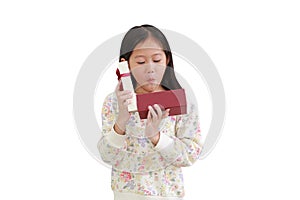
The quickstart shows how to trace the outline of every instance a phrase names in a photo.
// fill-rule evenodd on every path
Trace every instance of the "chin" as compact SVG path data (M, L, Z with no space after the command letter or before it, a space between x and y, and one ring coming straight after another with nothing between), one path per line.
M158 85L150 85L143 88L145 89L145 90L149 92L154 92L158 87Z

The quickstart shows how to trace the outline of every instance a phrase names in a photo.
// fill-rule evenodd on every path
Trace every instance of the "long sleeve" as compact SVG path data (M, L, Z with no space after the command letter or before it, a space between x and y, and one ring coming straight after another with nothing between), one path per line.
M200 138L200 131L198 121L198 117L196 109L191 108L189 114L176 116L176 121L173 126L168 126L168 130L174 130L174 134L171 136L165 135L161 132L161 137L157 145L154 147L149 139L143 137L146 122L141 122L138 116L138 113L132 114L130 119L126 126L126 135L120 135L116 133L113 127L118 115L118 109L116 95L113 93L106 97L102 109L102 135L97 144L98 149L101 157L104 162L119 170L125 170L129 172L147 172L165 168L171 164L175 166L188 166L193 164L197 159L201 151Z
M175 136L168 136L162 133L161 134L160 139L158 143L155 148L163 157L166 160L173 165L179 167L183 167L190 166L196 162L199 157L200 153L202 149L201 138L201 134L198 116L198 112L195 105L194 107L193 103L190 107L190 111L188 114L176 116L175 132Z
M123 158L124 150L126 153L126 144L125 140L127 136L116 133L113 127L115 123L116 119L116 107L114 98L115 98L114 94L112 93L106 97L103 104L101 116L102 116L102 134L100 139L97 144L97 147L101 156L102 160L108 164L113 165L117 165L117 163L121 161Z
M115 123L118 113L117 99L114 93L107 96L104 102L102 110L102 136L98 142L97 147L101 156L102 160L106 163L110 165L114 168L120 170L124 170L130 172L147 172L152 171L163 168L169 164L163 161L159 161L161 156L155 151L150 149L152 145L150 141L146 138L136 136L140 134L143 134L144 128L138 126L138 118L136 118L138 114L132 115L130 120L126 126L126 135L120 135L115 132L113 127Z

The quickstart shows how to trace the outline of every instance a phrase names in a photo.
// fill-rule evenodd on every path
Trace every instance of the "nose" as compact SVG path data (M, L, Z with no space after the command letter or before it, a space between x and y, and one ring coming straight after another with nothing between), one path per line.
M147 67L146 68L146 72L149 73L154 73L155 72L154 68L155 70L155 64L153 62L149 62Z

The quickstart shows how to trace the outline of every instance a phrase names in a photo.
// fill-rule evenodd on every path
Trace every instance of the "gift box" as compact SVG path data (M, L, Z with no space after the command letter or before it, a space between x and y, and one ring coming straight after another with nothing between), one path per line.
M131 100L131 104L128 105L128 112L134 112L138 111L141 119L146 119L149 110L148 107L149 105L153 106L155 104L159 105L162 110L170 109L169 116L178 115L187 113L187 107L185 91L184 89L170 90L150 93L140 94L135 93L131 79L127 61L122 61L124 62L120 62L116 73L118 77L118 81L120 78L122 82L121 86L122 90L128 90L133 91L133 96Z
M128 106L128 110L129 112L133 112L137 111L136 95L134 90L130 75L130 71L129 70L127 61L122 61L124 62L119 62L118 71L117 70L118 78L120 78L122 83L121 88L124 90L128 90L133 91L133 97L131 98L131 102Z
M138 112L141 119L146 119L149 110L148 107L149 105L153 106L155 104L159 105L162 110L170 109L169 114L169 116L175 115L186 114L187 112L187 105L185 91L184 89L178 89L176 90L172 90L156 92L143 94L138 94L136 95L137 107Z

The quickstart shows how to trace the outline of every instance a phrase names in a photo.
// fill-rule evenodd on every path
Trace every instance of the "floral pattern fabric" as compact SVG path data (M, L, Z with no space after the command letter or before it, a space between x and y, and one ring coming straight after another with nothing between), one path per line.
M132 113L126 127L126 134L121 136L114 131L113 127L118 116L118 108L117 99L115 93L111 93L105 99L102 109L102 134L97 146L102 160L112 166L111 177L111 186L112 190L119 192L133 193L148 196L175 197L184 197L184 182L181 167L191 166L199 157L202 148L200 127L198 117L198 112L195 106L191 103L188 104L188 113L184 115L169 116L162 121L161 125L160 134L170 141L162 148L156 148L148 138L144 137L145 126L147 119L140 119L138 112ZM111 139L111 133L115 135L121 143L117 143Z

